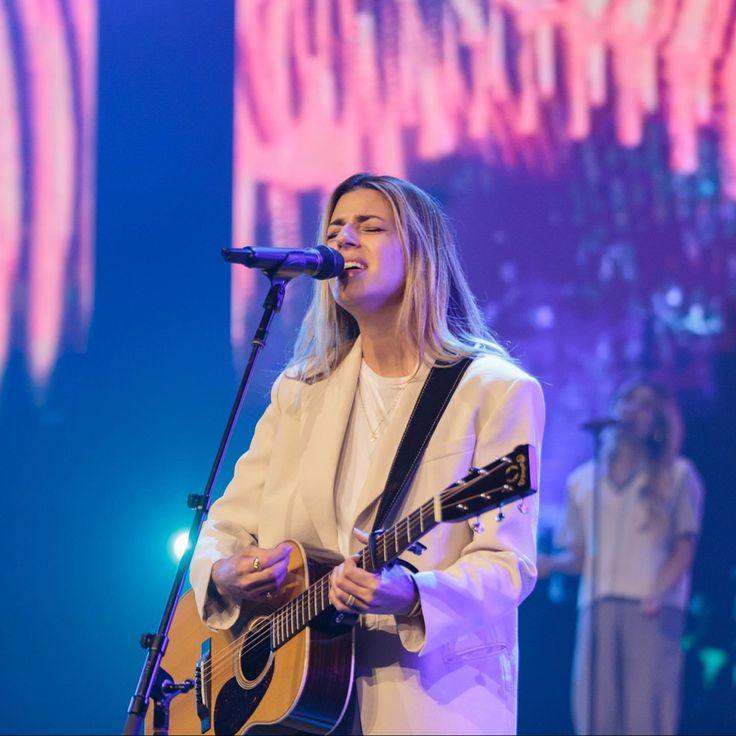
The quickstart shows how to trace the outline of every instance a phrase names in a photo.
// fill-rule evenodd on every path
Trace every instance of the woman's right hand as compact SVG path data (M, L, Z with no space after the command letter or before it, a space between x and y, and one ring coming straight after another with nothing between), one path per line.
M211 578L219 594L225 598L236 602L243 601L261 602L275 594L279 589L287 573L291 544L284 542L274 548L266 549L251 545L245 546L229 557L217 561L212 567Z

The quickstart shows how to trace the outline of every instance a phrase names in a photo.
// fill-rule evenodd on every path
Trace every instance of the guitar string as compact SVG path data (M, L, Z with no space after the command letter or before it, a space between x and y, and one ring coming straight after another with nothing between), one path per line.
M317 580L312 586L290 602L292 606L296 603L296 610L286 615L281 608L258 627L245 634L239 636L219 653L217 660L211 659L209 668L212 674L221 669L220 665L224 665L227 669L231 663L230 657L235 654L237 649L250 634L251 639L243 650L241 656L247 655L255 649L265 643L270 637L269 624L272 628L279 623L289 625L292 621L284 622L284 618L296 618L301 615L303 621L305 612L309 609L308 594L309 590L319 587L320 602L329 589L329 580L330 572ZM364 548L361 552L361 561L364 567L369 560L369 548ZM419 519L414 520L420 522L418 526L411 524L412 531L421 531L421 523ZM419 509L405 518L410 520L412 516L419 516ZM297 632L287 638L293 637Z
M224 654L229 649L233 650L240 646L248 635L241 635L216 657L204 663L203 670L205 674L210 676L210 678L224 671L232 671L233 665L232 657L237 653L234 651ZM257 648L265 643L270 639L270 632L273 628L268 624L273 624L272 620L261 625L252 640L247 643L240 654L241 658L250 654ZM318 583L324 590L325 584L330 575L326 575L319 579ZM299 632L295 630L283 643L287 641ZM308 624L306 624L298 628L301 630Z
M284 623L283 619L290 618L295 611L285 611L287 607L298 607L297 613L303 613L305 609L309 607L308 593L312 586L303 592L280 609L274 612L270 617L274 623ZM417 530L416 526L414 522L419 521L419 531L421 531L421 520L412 517L419 517L420 511L416 510L405 518L410 521L408 532L412 536ZM361 563L364 569L369 561L369 551L367 547L360 551L361 559ZM324 581L328 581L329 573L319 578L314 584L315 588L319 583L324 589ZM239 645L239 641L235 640L229 645L233 648ZM318 590L320 596L323 596L325 590ZM406 524L406 521L402 521L401 524ZM306 606L302 604L306 602Z
M272 624L277 625L290 624L289 619L294 618L309 608L308 594L311 586L269 617ZM407 526L407 541L417 533L422 531L421 507L412 512L403 520L397 524ZM233 640L221 654L230 655L229 650L234 650L242 644L242 640L253 633L248 632ZM369 548L365 547L360 552L362 565L364 569L369 561ZM269 636L267 623L263 622L266 629L258 640L253 640L254 646L258 646ZM316 580L313 587L320 585L323 589L329 578L329 573ZM329 585L327 591L319 589L320 600L329 589ZM381 535L379 542L383 539L388 535ZM286 607L297 610L285 611ZM398 555L401 550L395 550Z
M251 639L242 651L241 656L245 656L264 643L270 638L275 625L291 624L290 620L286 623L285 618L294 618L298 620L299 615L304 619L305 610L309 619L309 593L313 588L315 593L319 592L321 602L324 595L326 584L329 580L329 572L317 580L313 585L290 602L291 606L287 605L275 612L257 627L235 639L219 653L217 658L213 658L204 663L203 669L213 674L222 668L227 669L230 665L230 657L250 635ZM367 561L366 554L370 552L367 547L360 552L364 566ZM419 509L405 518L410 521L412 516L418 515ZM464 499L470 501L479 498L481 494ZM439 496L449 496L453 491L446 491ZM283 643L287 641L299 632L295 631ZM288 607L297 609L287 612L283 609ZM415 523L411 523L409 527L416 531ZM300 631L305 626L299 626ZM414 522L422 520L414 519Z
M259 646L266 638L270 636L268 623L282 625L287 622L283 621L287 616L286 608L293 609L288 611L288 618L290 619L294 613L296 619L300 613L303 617L306 608L307 614L307 618L310 618L309 613L309 591L319 585L321 589L319 592L321 601L324 594L325 581L329 578L329 574L317 580L315 584L302 593L283 607L269 616L267 622L257 628L265 629L263 634L257 639L253 639L253 646ZM422 509L432 503L431 501L412 512L401 522L394 526L394 530L398 530L399 525L403 523L407 528L407 543L409 540L409 533L413 536L413 532L416 531L416 522L419 521L419 531L422 532ZM235 650L250 633L251 636L255 629L236 638L223 652L229 654L228 650ZM457 493L460 489L460 486L453 486L438 494L442 500L446 500L450 496ZM362 562L364 567L368 561L369 548L365 547L360 553ZM384 557L387 551L386 540L390 531L390 529L380 537L384 543ZM473 484L474 479L461 483L463 492ZM395 543L393 544L395 554L401 554ZM495 469L487 466L488 473ZM474 496L464 500L471 500L479 496ZM488 488L483 493L489 493ZM497 463L503 462L498 459ZM288 620L288 625L292 622ZM248 652L247 648L244 653Z
M235 654L235 652L249 635L253 633L256 629L238 637L220 652L216 662L214 657L205 665L204 669L209 669L211 675L224 669L228 669L231 665L230 656ZM261 633L257 633L247 644L241 653L241 657L247 655L267 641L270 637L279 610L269 617L258 629ZM298 610L290 612L289 617L290 619L292 614L303 614L305 609L304 603L306 599L309 589L291 601L292 604L299 601L296 607ZM329 573L320 578L315 582L314 587L320 585L324 589L325 583L329 578ZM480 497L481 494L464 499L470 501ZM364 548L361 552L361 556L365 558L368 548ZM453 491L447 491L440 496L450 495ZM409 519L417 512L412 512L412 514L405 518ZM289 638L292 638L297 632L296 630ZM300 626L300 631L305 626ZM289 607L288 603L284 608ZM281 619L285 618L282 614ZM324 593L323 589L320 593Z
M239 636L219 653L219 657L210 659L210 661L205 663L204 669L209 671L211 675L219 672L222 667L227 668L230 666L230 655L235 654L235 652L249 635L252 637L245 647L242 651L241 656L244 656L248 654L271 638L271 632L276 622L284 624L285 613L284 609L279 609L258 627L245 634ZM300 613L303 618L306 609L307 613L309 604L308 598L309 590L318 586L322 589L319 592L321 597L325 592L325 584L329 579L329 573L316 580L314 585L291 601L292 605L297 601L296 610L289 612L288 618L297 618ZM365 548L361 552L361 556L365 558L369 548ZM465 499L469 501L479 498L481 494ZM295 631L289 638L291 638L299 631ZM409 519L415 512L405 518ZM299 626L300 630L305 626ZM284 608L289 607L288 603ZM447 491L447 496L451 493Z

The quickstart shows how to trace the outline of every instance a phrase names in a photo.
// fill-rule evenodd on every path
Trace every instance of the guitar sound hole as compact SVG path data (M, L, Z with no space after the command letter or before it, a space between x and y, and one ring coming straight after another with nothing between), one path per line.
M247 634L242 646L240 660L242 673L245 679L252 682L258 678L267 666L271 655L270 642L270 637L266 621L256 624Z

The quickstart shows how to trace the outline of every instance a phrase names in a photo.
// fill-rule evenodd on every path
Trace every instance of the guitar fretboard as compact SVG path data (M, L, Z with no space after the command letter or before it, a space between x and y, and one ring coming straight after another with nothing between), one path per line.
M372 573L377 571L394 561L402 553L439 523L435 513L435 500L431 499L388 530L383 530L376 534L375 543L365 547L359 552L358 566ZM329 574L326 574L272 615L270 624L272 649L278 648L309 625L310 622L325 612L329 606Z
M359 552L357 565L372 574L393 562L423 536L443 521L460 521L527 496L536 492L531 486L530 479L535 476L530 470L530 461L537 462L528 445L519 445L511 453L482 468L473 468L470 473L418 508L389 529L373 533L370 543ZM271 615L263 626L267 628L272 651L277 649L305 628L330 607L329 596L330 576L326 573L304 591Z

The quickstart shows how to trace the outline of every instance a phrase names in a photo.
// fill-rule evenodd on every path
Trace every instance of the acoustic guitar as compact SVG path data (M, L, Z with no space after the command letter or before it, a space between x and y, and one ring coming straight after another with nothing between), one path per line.
M288 539L293 546L284 583L271 600L242 610L237 624L228 631L215 632L202 625L191 590L179 602L170 631L169 645L161 663L165 689L184 691L169 700L168 732L174 734L270 734L299 733L324 734L331 732L346 712L353 684L354 660L354 617L344 617L328 602L329 574L344 558ZM502 506L520 500L519 509L525 512L524 498L536 492L529 480L537 475L534 448L520 444L509 454L483 467L470 469L469 473L390 528L373 533L367 546L358 553L358 565L372 573L390 565L406 550L419 554L424 548L418 540L441 523L468 520L497 507L496 521L504 520ZM158 721L154 726L153 708L149 708L145 733L155 733L164 726Z

